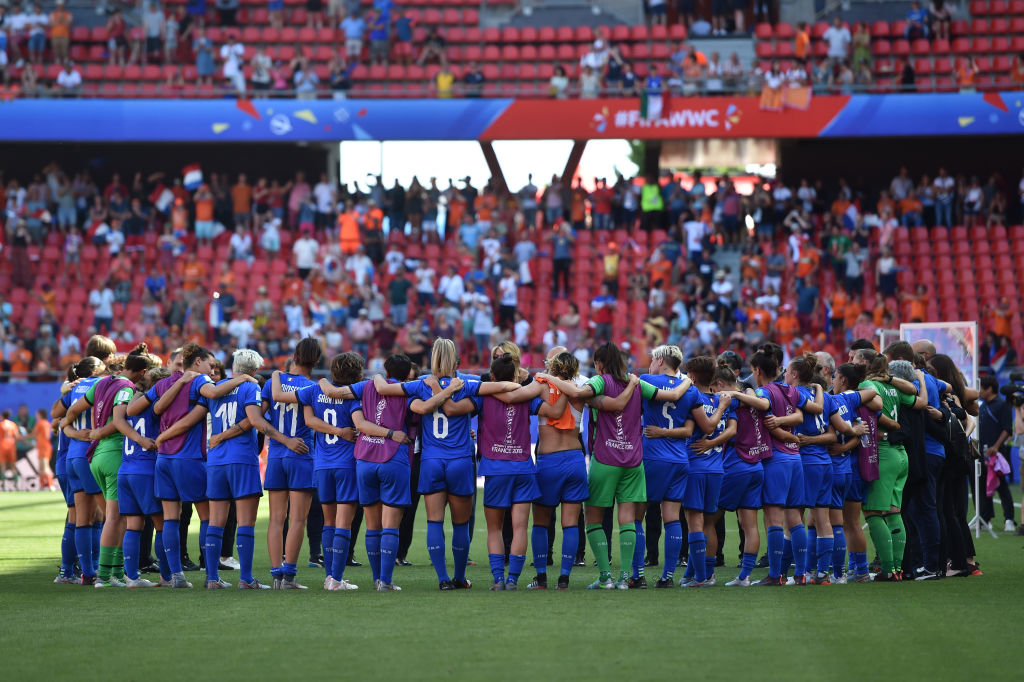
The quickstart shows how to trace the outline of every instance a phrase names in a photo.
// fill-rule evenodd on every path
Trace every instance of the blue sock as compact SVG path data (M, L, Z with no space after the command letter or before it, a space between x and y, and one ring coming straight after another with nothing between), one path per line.
M72 577L74 572L74 566L76 557L75 536L75 525L69 522L66 522L61 542L61 567L60 572L63 577Z
M427 545L428 553L439 583L449 581L449 576L446 566L446 557L445 536L444 532L443 521L427 521Z
M707 579L711 579L715 574L715 569L716 557L712 556L710 557L706 556L705 562Z
M178 520L165 520L163 532L163 548L168 564L169 570L173 574L182 572L182 568L180 552L179 528L180 524Z
M531 538L531 542L533 553L534 566L538 575L542 575L546 574L546 570L548 554L548 527L535 524L532 528Z
M516 585L524 567L526 559L526 555L520 555L510 554L509 561L509 571L507 580L508 584L515 586Z
M817 532L816 527L806 528L807 540L807 551L805 563L805 568L809 571L813 570L817 565L818 561L817 544Z
M635 530L636 534L632 566L634 579L638 578L644 574L644 569L646 545L645 530L643 522L639 521L635 521Z
M766 533L767 536L766 541L769 564L769 577L774 578L779 578L782 572L785 539L783 528L779 526L772 526L767 528Z
M382 582L386 584L391 584L392 582L399 541L399 532L398 528L385 528L382 532L380 543L380 573Z
M335 527L325 525L322 530L321 537L321 548L323 555L323 560L325 572L325 577L333 577L333 552L334 538L336 531Z
M834 574L837 576L843 575L846 553L846 545L845 532L842 526L833 527L833 534L834 540L832 556L832 565Z
M124 535L122 545L124 560L124 565L125 575L132 580L137 580L139 576L140 531L127 529Z
M290 577L294 578L297 574L297 565L293 563L283 562L281 568L281 575L285 577Z
M867 552L850 552L850 561L854 572L858 574L863 574L868 572L868 567Z
M569 576L576 560L575 559L578 548L579 536L579 530L577 526L563 528L562 533L563 537L561 559L561 575Z
M702 532L690 532L688 535L689 551L690 557L689 565L693 567L695 580L699 582L704 582L707 578L706 551L706 535Z
M806 574L807 562L807 534L803 524L798 524L790 528L790 534L792 541L794 564L794 576L800 576Z
M153 547L157 557L161 578L166 581L169 581L172 573L168 562L163 540L163 530L156 530L154 538Z
M688 558L687 565L686 570L685 568L683 579L686 581L692 580L695 576L695 572L693 567L692 556L688 547L687 554Z
M207 524L204 540L203 548L206 567L206 575L208 581L219 581L219 564L222 548L224 527Z
M495 584L504 582L504 558L503 554L489 554L488 556L490 568L492 573L493 580Z
M93 557L93 566L94 572L98 572L101 541L102 523L94 523L91 527L91 537Z
M351 530L343 528L336 528L334 533L332 566L331 573L332 577L337 581L343 580L344 573L350 549L351 539Z
M672 579L677 566L682 544L682 529L680 521L675 521L664 524L664 565L662 579Z
M380 579L381 571L381 540L382 530L366 530L365 537L365 545L370 566L373 580L376 581Z
M829 573L829 568L833 559L834 537L830 536L818 537L816 541L817 549L817 562L816 566L818 575L825 575Z
M749 553L745 552L742 554L741 565L741 569L739 575L740 579L748 578L754 569L757 557L755 553Z
M788 573L789 569L794 565L793 547L791 538L784 537L782 560L781 567L781 574Z
M272 578L280 578L283 574L283 566L276 566L278 567L271 566L270 571Z
M91 526L84 526L82 527L76 527L74 535L75 541L76 551L83 576L95 576L96 572L93 556L93 535Z
M466 572L469 556L470 537L469 522L460 524L453 524L452 533L452 549L454 565L454 579L460 581L465 581L466 577Z
M209 525L209 520L205 521L200 521L199 544L201 554L205 561L206 543L206 536ZM218 549L218 561L219 559L220 552ZM186 554L187 552L187 539L186 541Z
M251 583L254 579L252 574L255 542L254 526L238 526L236 536L236 547L239 555L238 558L240 566L240 580Z

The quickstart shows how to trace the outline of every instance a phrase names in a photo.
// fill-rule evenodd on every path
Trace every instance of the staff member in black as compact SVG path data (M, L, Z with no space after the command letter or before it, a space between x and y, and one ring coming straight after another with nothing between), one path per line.
M979 441L983 450L981 486L985 485L990 457L1000 452L1009 460L1007 443L1013 432L1013 410L999 394L998 380L992 375L980 378ZM1005 477L1000 477L1000 483L997 490L1002 504L1005 520L1004 528L1008 532L1015 530L1014 520L1015 516L1013 501L1009 485ZM975 497L975 504L985 522L990 523L994 516L993 498L985 495L980 502Z

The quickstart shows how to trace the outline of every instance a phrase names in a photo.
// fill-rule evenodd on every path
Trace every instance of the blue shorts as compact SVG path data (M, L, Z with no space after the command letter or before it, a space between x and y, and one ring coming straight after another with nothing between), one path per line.
M860 476L857 465L854 463L853 471L850 475L850 484L846 492L845 501L863 503L866 497L869 485Z
M68 481L72 493L84 492L88 494L100 494L102 491L93 474L88 459L84 457L67 460Z
M540 494L538 504L549 507L554 507L561 503L582 503L588 499L589 491L585 456L581 450L573 450L537 455L537 470L536 479Z
M485 477L484 494L484 506L495 508L508 508L515 504L536 502L541 496L541 492L537 482L537 473L529 474L513 474L491 475Z
M359 499L357 480L356 467L322 469L314 471L318 496L321 504L334 504L357 503Z
M56 477L58 481L60 489L65 499L66 506L71 507L75 507L74 496L67 474L58 474Z
M802 463L804 480L804 506L820 508L829 507L832 499L832 463Z
M162 507L160 503L154 496L154 476L146 474L120 474L117 479L118 505L120 514L124 516L135 515L142 515L151 516L162 513Z
M470 496L474 493L476 486L473 457L471 455L454 458L437 458L421 459L417 489L420 494L428 494L446 491L451 494L461 496Z
M411 471L407 456L395 455L390 461L380 463L357 460L356 467L359 503L364 506L375 504L379 502L392 507L405 507L411 505Z
M233 500L262 495L262 488L258 463L234 463L232 464L207 465L207 495L209 499L218 501Z
M206 487L207 479L205 462L200 459L187 459L176 456L167 456L160 454L157 458L154 483L154 495L157 500L163 500L187 502L204 501L208 499L206 495Z
M739 509L760 509L762 505L763 486L765 477L763 467L759 466L740 469L733 472L726 472L723 476L718 505L720 509L731 511Z
M764 506L776 506L796 508L803 506L805 497L803 469L798 455L775 451L771 457L762 461L764 472L764 480L762 502Z
M682 508L689 510L701 511L706 514L711 514L717 512L723 477L723 473L689 473L686 478L686 484L682 502Z
M829 507L833 509L842 509L852 486L852 474L848 473L838 473L833 471L832 480L832 491L829 503Z
M659 502L663 501L680 502L684 499L687 486L688 472L688 462L672 462L660 460L645 460L644 467L648 502Z
M313 459L306 457L279 457L272 459L268 458L263 488L269 491L286 490L309 491L315 488Z

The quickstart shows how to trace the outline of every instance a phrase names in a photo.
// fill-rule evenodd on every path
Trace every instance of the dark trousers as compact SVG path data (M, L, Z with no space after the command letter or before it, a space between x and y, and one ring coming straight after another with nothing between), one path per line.
M986 495L985 491L988 469L987 460L981 459L981 465L980 492L983 498L980 503L980 517L987 522L991 522L994 517L994 498ZM1013 500L1007 477L999 476L1000 482L996 492L999 496L1003 510L1004 519L1015 520L1015 512ZM976 498L975 503L978 509L978 502Z
M363 519L363 510L362 506L357 506L356 512L353 518L351 532L351 537L350 550L348 560L349 562L353 561L354 554L354 550L357 544L359 533Z
M318 492L314 489L309 511L306 522L307 537L309 545L309 556L311 560L322 557L322 533L325 522L322 505L318 496Z
M153 552L153 543L155 528L152 519L147 515L144 520L144 527L140 536L140 565L148 565L152 563L150 560L154 557ZM159 549L163 552L163 547Z
M944 464L944 458L933 454L925 454L923 477L916 489L915 494L906 505L906 516L913 526L918 540L919 556L915 556L919 563L913 564L914 569L922 565L927 571L938 573L943 565L940 559L941 539L937 498L938 484Z
M568 296L570 292L570 271L571 259L553 259L553 266L554 283L553 290L556 296L561 292Z
M237 518L236 505L234 499L230 503L228 516L224 528L222 542L221 557L227 558L233 556L235 545L235 538L237 527Z
M181 510L179 518L179 531L180 553L183 563L189 556L187 549L188 532L189 526L193 511L193 507L191 503L181 502ZM203 555L201 547L198 555L201 559Z
M967 476L962 465L948 458L944 463L940 480L938 505L940 514L940 528L943 545L942 557L948 558L953 570L965 570L967 566L967 557L973 554L973 543L970 539L970 529L967 523L966 501L967 497ZM971 549L968 553L968 542L971 542Z
M418 484L420 465L420 456L415 456L411 466L411 489L412 493L411 504L404 513L399 530L399 545L396 558L405 560L412 542L415 520L420 498L418 491Z
M724 555L723 548L725 544L726 534L725 518L723 514L716 523L715 529L718 540L716 558L716 565L724 565Z
M651 565L656 565L659 563L660 551L660 543L662 532L662 515L660 507L660 502L649 502L647 506L645 520L646 562Z

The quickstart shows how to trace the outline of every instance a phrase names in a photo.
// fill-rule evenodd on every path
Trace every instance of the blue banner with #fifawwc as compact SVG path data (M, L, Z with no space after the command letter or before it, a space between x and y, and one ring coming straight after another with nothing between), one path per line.
M0 383L0 411L10 410L13 415L21 405L27 405L31 414L40 409L45 409L48 415L52 405L60 395L61 382L32 382L28 383Z

